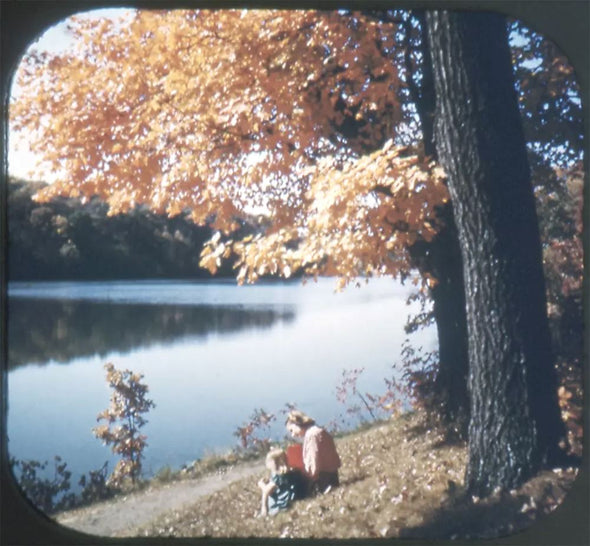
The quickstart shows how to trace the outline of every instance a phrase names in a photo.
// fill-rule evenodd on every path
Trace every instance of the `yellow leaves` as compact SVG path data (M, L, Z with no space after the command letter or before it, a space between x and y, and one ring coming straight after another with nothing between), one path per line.
M311 180L306 197L309 203L305 226L308 231L306 241L300 248L302 256L320 246L332 260L325 262L324 271L345 275L358 274L362 271L396 273L400 260L390 259L388 254L393 251L403 255L405 248L421 237L429 239L437 232L429 218L434 214L434 208L446 194L446 190L439 177L434 176L429 166L417 151L404 147L397 147L390 141L380 150L355 160L347 161L335 168L335 163L327 159L320 161L315 169L308 169L304 172ZM388 264L387 268L375 267L374 263Z
M566 401L572 398L573 394L569 391L563 386L563 385L559 387L558 392L558 396L562 405L565 405Z
M348 283L348 279L346 277L340 276L337 280L335 290L336 292L340 292L345 288Z
M168 203L166 210L166 214L170 217L178 216L179 215L183 212L183 208L181 202L177 201L173 201L173 202Z
M211 251L209 247L204 247L201 253L200 257L199 266L209 271L213 276L217 272L218 266L218 261Z
M435 287L438 283L438 280L430 274L426 273L425 276L425 281L429 288L431 289Z
M249 146L249 138L255 139L259 147L274 151L296 145L276 168L287 174L306 148L316 146L334 112L305 94L311 79L331 88L362 73L360 66L374 56L376 27L363 21L364 29L353 36L366 51L359 57L354 40L348 41L351 30L346 16L308 11L178 11L167 12L138 11L125 22L117 34L109 22L72 21L74 35L85 38L75 63L58 56L46 61L47 75L41 94L35 81L38 71L28 81L30 94L22 100L15 126L38 105L55 119L43 129L38 143L49 142L58 133L64 132L63 144L89 157L88 151L97 149L97 140L91 137L99 131L124 139L129 148L148 156L158 133L178 130L179 135L191 135L190 141L174 140L174 145L186 145L192 152L209 151L207 164L217 174L210 184L216 184L236 172L236 157ZM350 91L347 100L354 107L366 102L366 111L374 111L382 106L381 100ZM48 109L42 103L57 95L56 88L74 106L67 112ZM324 64L326 57L324 45L338 66L352 65L339 76ZM85 168L101 170L102 151L89 161ZM175 174L179 176L191 168L190 162L183 162ZM118 154L124 151L122 144L115 144L109 153ZM175 167L175 152L170 150L167 163ZM330 90L322 95L327 101L338 99ZM117 177L110 172L102 172L110 184ZM83 172L72 167L71 173L81 178ZM116 115L111 105L124 105ZM30 116L26 124L31 127L36 121ZM281 70L279 79L273 71L277 66Z
M395 63L377 44L393 41L395 27L364 16L306 10L173 10L165 12L137 11L116 33L107 25L78 22L74 25L87 40L73 63L61 58L43 64L46 74L36 82L43 70L24 71L25 89L14 110L14 127L39 130L34 142L52 164L66 175L50 194L77 191L86 196L97 194L108 201L113 215L141 202L172 216L189 209L192 222L209 223L220 235L203 247L201 265L215 273L223 260L235 251L238 282L253 282L262 275L281 275L288 278L303 268L308 275L333 274L348 280L359 275L396 274L407 259L407 246L418 239L430 240L435 234L434 208L448 199L442 169L429 163L419 150L397 146L389 139L381 149L354 159L339 157L366 146L371 149L392 133L390 125L399 112ZM259 209L266 211L258 227L261 235L234 242L220 241L242 225L238 220L253 221L248 212ZM332 144L335 126L355 117L361 122L363 136L349 139L341 149ZM309 157L320 158L313 166Z
M217 231L210 240L206 242L201 252L200 266L208 270L213 274L215 274L221 265L222 259L226 259L230 257L232 250L233 241L231 240L221 241L221 232Z

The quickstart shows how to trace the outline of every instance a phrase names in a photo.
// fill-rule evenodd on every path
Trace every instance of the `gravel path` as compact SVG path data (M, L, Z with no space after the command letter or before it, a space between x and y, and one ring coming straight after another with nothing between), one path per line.
M195 501L200 497L210 494L223 488L235 481L263 471L264 463L259 461L254 463L245 463L230 468L224 472L196 479L179 481L163 485L152 486L144 490L108 501L94 504L88 507L65 512L56 516L55 520L62 525L88 534L100 536L116 536L130 529L145 525L157 517L180 508Z

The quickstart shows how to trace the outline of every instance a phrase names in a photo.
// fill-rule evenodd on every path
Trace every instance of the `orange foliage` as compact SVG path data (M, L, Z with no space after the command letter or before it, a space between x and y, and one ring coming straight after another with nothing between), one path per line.
M77 50L60 56L34 55L25 58L16 76L23 91L10 107L11 131L26 132L32 149L41 153L58 175L58 180L38 195L41 200L59 195L100 197L109 203L111 214L123 212L136 204L146 204L155 211L175 215L187 209L195 223L209 223L219 232L204 250L201 263L212 271L233 252L238 255L240 281L253 281L265 272L289 276L300 268L312 274L340 274L344 281L360 274L396 274L407 268L406 246L420 237L430 239L435 232L433 208L447 199L441 172L417 151L393 146L390 140L401 114L397 97L400 85L393 57L395 26L358 13L348 14L307 10L176 10L168 11L138 11L125 22L72 18L69 24L78 41ZM253 239L226 239L255 213L264 216ZM377 150L358 158L365 150Z
M226 257L233 251L238 257L238 282L254 282L263 274L288 276L300 269L311 275L336 275L340 277L339 288L358 276L385 275L396 275L407 271L409 260L407 248L419 238L431 240L435 233L435 206L448 200L443 171L409 148L395 147L389 142L382 149L356 160L350 160L335 168L332 160L328 159L309 169L309 188L304 197L303 213L291 218L288 223L277 220L262 234L235 242L223 240L220 233L215 234L202 251L202 265L215 272L222 257Z
M139 433L139 429L143 427L148 421L142 416L155 406L152 400L147 398L148 388L142 381L144 375L134 373L130 370L119 371L112 363L105 363L106 381L112 390L110 407L97 415L97 421L104 421L108 423L93 428L93 433L107 445L111 445L112 452L121 456L113 472L109 478L108 483L117 486L121 485L126 478L130 477L133 483L140 477L142 466L143 451L147 445L146 436Z

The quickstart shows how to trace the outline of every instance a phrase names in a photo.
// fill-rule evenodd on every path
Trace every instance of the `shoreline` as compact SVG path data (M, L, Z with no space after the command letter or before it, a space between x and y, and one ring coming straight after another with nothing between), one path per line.
M54 522L76 531L103 536L111 536L115 535L128 527L128 521L131 513L135 527L140 527L168 512L182 508L188 502L194 502L202 497L218 491L237 481L266 471L264 461L266 453L236 453L231 451L223 455L214 455L196 460L192 465L176 470L166 465L140 484L134 489L119 491L109 498L102 499L48 515ZM333 436L337 442L363 434L387 424L391 420L376 420L358 424L354 429L340 431ZM412 410L398 415L397 419L406 419L415 413ZM280 442L272 442L271 445L284 445ZM196 464L198 469L191 474ZM160 477L169 473L169 477Z
M119 494L112 498L51 515L51 519L60 525L72 530L98 536L115 536L129 529L130 521L135 528L148 524L153 520L168 512L180 509L186 505L226 487L236 481L263 471L264 465L262 460L240 462L218 471L192 478L177 479L164 483L153 480L147 486L137 490Z
M289 509L274 516L260 517L260 492L256 482L267 472L261 459L239 463L201 477L153 484L144 489L113 499L56 515L52 519L69 531L105 537L215 538L224 537L359 539L394 538L446 539L453 538L490 538L518 533L547 516L561 504L579 474L577 468L546 468L517 490L495 494L481 499L466 495L463 478L467 456L467 444L446 441L420 410L348 434L335 439L342 462L340 486L328 493L296 501Z

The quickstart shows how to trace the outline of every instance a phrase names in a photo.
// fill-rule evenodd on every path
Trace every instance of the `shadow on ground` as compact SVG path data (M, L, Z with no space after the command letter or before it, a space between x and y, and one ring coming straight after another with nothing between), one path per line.
M562 503L570 488L575 469L553 471L546 471L531 480L517 491L499 493L483 499L467 496L463 490L450 481L448 494L440 508L423 515L422 524L400 530L400 537L425 539L442 537L467 539L480 538L490 538L509 535L525 530L532 525L545 518Z

